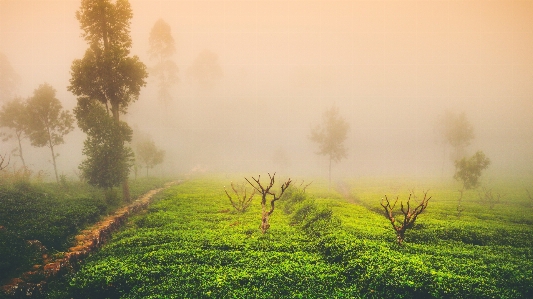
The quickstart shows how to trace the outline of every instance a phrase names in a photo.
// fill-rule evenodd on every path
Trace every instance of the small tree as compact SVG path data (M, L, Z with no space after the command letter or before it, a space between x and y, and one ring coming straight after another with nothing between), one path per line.
M269 217L273 212L275 208L275 202L281 198L286 189L290 186L291 182L290 177L281 187L281 191L277 194L271 190L274 185L275 181L275 172L272 176L268 173L270 180L269 185L265 187L261 184L260 179L260 174L257 179L252 176L253 184L249 179L245 178L248 183L258 192L261 193L262 219L261 223L260 228L263 234L268 230L270 226L269 221ZM271 196L272 198L270 201L270 208L267 207L267 197Z
M396 232L397 240L398 245L402 245L405 235L406 230L413 227L418 215L422 213L427 207L429 201L431 197L427 198L427 192L428 191L424 192L424 197L420 204L413 209L411 208L410 203L411 197L415 195L410 194L405 207L402 201L400 204L401 206L401 211L403 215L403 221L397 220L394 216L394 209L398 201L398 196L392 205L391 204L386 195L381 201L381 205L385 211L385 217L389 219L393 228Z
M490 209L493 209L495 205L500 203L503 196L499 193L493 194L492 189L487 188L485 187L481 187L481 190L478 194L480 202L488 205Z
M145 138L135 144L136 156L141 164L144 164L146 171L146 175L148 178L148 170L159 164L160 164L164 161L165 151L161 149L157 148L154 142L151 138Z
M9 164L10 163L10 159L7 160L9 161L5 161L6 155L7 154L2 155L4 156L0 155L0 171L5 169Z
M24 169L26 169L26 166L23 154L22 145L22 140L27 137L27 126L28 124L26 104L21 98L17 98L13 100L4 104L0 112L0 127L5 127L12 130L14 133L14 135L7 134L3 141L5 141L15 136L18 143L17 149L14 149L19 153L15 154L20 157Z
M51 150L52 158L56 180L59 184L59 176L58 176L56 159L58 155L55 151L56 146L64 143L63 137L74 129L73 124L74 120L70 112L62 110L62 106L60 101L55 96L56 91L53 87L46 83L39 86L34 92L34 96L28 99L27 103L28 123L27 129L29 138L33 146L41 147L46 146Z
M463 158L455 162L456 171L454 175L454 178L462 183L462 188L458 191L460 191L460 197L459 197L457 210L458 212L458 216L460 216L463 210L464 210L461 205L464 191L477 188L479 184L479 179L483 170L487 168L490 164L490 159L488 159L482 151L477 151L472 157L468 158Z
M344 144L349 129L349 125L339 114L337 106L333 106L325 112L323 116L323 121L322 125L318 125L311 131L311 135L309 137L312 141L318 143L319 147L317 154L329 156L329 183L331 187L331 170L332 162L337 162L346 157L346 148Z
M225 185L224 190L226 194L229 199L231 204L238 212L243 213L247 210L251 203L256 192L256 189L253 189L252 193L248 197L246 188L244 182L240 188L235 187L232 181L231 183L231 187L234 193L235 193L236 199L232 199L234 198L227 192Z

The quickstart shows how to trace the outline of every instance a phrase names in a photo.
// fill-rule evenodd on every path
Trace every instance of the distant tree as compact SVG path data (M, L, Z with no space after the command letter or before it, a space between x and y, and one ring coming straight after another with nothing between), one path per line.
M170 88L179 82L178 73L179 69L176 64L171 58L176 52L175 46L175 42L172 36L170 27L163 19L159 19L154 25L151 30L149 38L149 42L150 48L148 52L150 54L150 58L155 61L155 65L150 70L151 75L155 76L158 82L158 96L159 100L165 103L171 100Z
M222 69L218 61L218 55L206 49L201 52L196 58L190 67L188 68L187 73L198 85L201 88L209 90L213 88L218 80L222 79L223 74Z
M4 156L0 155L0 171L3 170L9 165L10 159L7 160L9 161L5 161L6 155L7 154L2 155Z
M280 192L277 194L271 190L275 183L275 173L272 175L269 174L270 181L268 186L263 186L260 180L260 174L257 179L252 177L253 182L245 178L248 183L258 192L261 194L262 217L262 221L260 227L263 234L270 228L269 219L275 208L275 202L279 200L290 185L292 180L290 178L285 182L281 185ZM271 197L270 203L270 207L267 206L267 197Z
M89 45L83 58L74 60L71 67L71 76L69 90L78 96L78 106L81 101L95 101L101 103L112 116L115 123L112 129L121 130L127 124L120 122L120 113L125 114L130 103L138 99L141 87L145 86L147 74L146 67L137 56L129 57L132 44L130 33L130 21L132 17L132 11L128 0L82 0L80 9L75 13L83 31L82 35ZM115 162L123 165L128 164L128 156L123 154L131 151L126 144L127 140L122 132L116 132L112 134L103 134L109 138L120 138L116 140L108 140L104 143L114 146L106 148L111 151L108 155L127 160ZM123 169L116 169L117 173L112 177L123 177L123 197L126 201L130 199L127 177L120 173ZM84 149L86 154L96 154L94 150ZM87 164L98 168L99 164ZM88 107L99 107L96 105L88 105ZM88 158L94 160L96 156ZM93 172L98 172L95 168Z
M234 199L232 195L230 195L224 185L224 190L226 194L229 199L231 204L237 212L243 213L247 210L250 205L257 190L255 189L248 195L245 184L244 182L241 187L236 187L231 181L231 187L236 198Z
M479 184L479 179L483 170L487 168L490 164L490 159L488 159L482 151L477 151L472 157L468 158L463 158L455 162L456 171L454 175L455 179L462 182L463 188L467 190L476 188Z
M87 138L84 142L83 154L87 157L78 168L81 170L81 175L90 185L109 190L123 182L128 176L129 170L133 164L133 153L129 147L125 147L123 143L131 141L132 131L126 123L121 121L117 124L115 120L108 114L104 106L100 103L84 98L79 98L77 106L74 111L80 129L87 134Z
M464 157L466 148L474 137L473 126L468 120L465 113L461 113L459 114L447 111L442 117L437 124L437 132L442 138L444 144L449 144L453 149L452 156L451 154L452 161L456 161Z
M483 170L487 168L490 164L490 159L488 159L482 151L478 151L471 157L467 159L466 157L456 161L455 164L456 172L455 170L454 178L462 183L462 189L459 189L460 195L457 208L458 215L459 217L464 209L462 206L462 200L464 191L467 190L477 188L479 184L479 179Z
M312 141L318 143L319 149L317 154L329 156L329 183L331 187L331 170L332 162L337 162L346 157L346 148L344 144L349 129L349 125L339 114L337 106L333 106L323 114L323 123L313 128L309 137Z
M392 205L386 195L381 201L381 205L384 209L385 217L389 219L394 230L395 230L397 237L397 244L401 246L405 238L405 234L406 230L413 227L418 215L422 213L427 207L429 201L432 197L427 197L427 192L424 192L424 196L422 201L413 209L410 204L411 197L415 194L410 194L405 207L402 201L401 203L400 201L401 211L403 215L403 220L397 219L394 215L394 209L398 201L398 196Z
M17 149L15 149L18 153L15 154L20 157L24 169L26 169L26 166L23 154L22 145L22 140L27 137L27 126L28 124L26 104L21 98L16 98L13 100L8 102L3 105L0 111L0 127L4 127L9 129L13 131L15 135L7 134L4 141L13 137L13 136L17 139L18 145Z
M20 78L13 68L9 61L7 57L4 53L0 52L0 101L5 101L11 98L20 82Z
M47 146L51 151L56 181L59 182L56 159L58 155L55 151L56 146L64 143L63 137L74 129L73 124L74 120L70 112L62 109L61 103L56 97L56 90L50 85L46 83L39 86L34 92L34 96L28 99L26 108L27 112L27 118L28 122L27 131L30 141L33 146L42 147Z
M138 158L139 162L145 166L146 170L146 175L148 178L148 170L159 164L160 164L164 161L165 151L161 149L157 148L154 142L151 138L145 138L135 143L135 148L136 158Z

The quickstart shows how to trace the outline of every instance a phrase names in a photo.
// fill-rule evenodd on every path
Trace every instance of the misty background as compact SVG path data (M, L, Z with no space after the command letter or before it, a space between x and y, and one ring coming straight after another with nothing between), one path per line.
M130 0L133 13L131 26L132 54L138 56L149 68L155 64L148 56L150 30L160 17L171 26L177 52L172 58L179 68L179 82L172 90L172 101L163 103L157 99L157 83L150 77L137 102L133 103L123 119L135 130L152 136L157 146L166 151L165 162L150 172L156 175L184 174L194 171L219 172L277 172L284 175L327 175L328 158L314 154L319 148L308 139L312 127L321 122L324 111L334 105L339 106L340 114L350 125L347 141L348 157L333 166L333 175L360 176L391 175L451 177L453 172L449 146L445 147L435 129L436 122L447 111L464 112L474 127L475 138L468 148L469 155L480 149L492 160L488 174L533 175L533 1L222 1L176 1ZM76 104L76 97L67 90L73 60L82 58L87 47L74 13L80 8L81 0L0 0L0 49L21 79L14 95L29 98L38 86L46 82L53 86L64 108L71 110ZM198 84L186 72L204 49L216 53L223 75L210 89ZM59 172L71 177L83 158L81 152L85 135L77 129L65 137L65 144L57 147ZM23 147L30 169L53 172L47 148L32 148L26 139ZM1 143L0 152L6 153L16 146L13 141Z

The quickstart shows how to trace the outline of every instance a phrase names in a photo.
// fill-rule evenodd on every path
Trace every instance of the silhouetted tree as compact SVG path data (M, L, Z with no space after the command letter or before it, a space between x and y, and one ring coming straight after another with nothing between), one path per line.
M329 156L329 183L331 187L331 170L332 162L337 162L346 157L346 148L344 144L349 129L349 125L339 114L338 108L333 105L330 109L326 110L323 116L322 124L313 128L309 137L312 141L318 143L319 149L317 154Z
M146 171L146 176L148 176L148 170L159 164L163 162L165 154L164 150L157 148L154 142L151 138L145 138L136 142L134 146L135 147L136 157L140 163L145 165Z
M12 97L16 89L20 82L20 78L13 68L9 61L7 57L4 53L0 52L0 101L6 101Z
M220 66L218 60L218 56L214 53L208 50L203 50L197 57L187 71L187 73L199 86L201 88L209 90L213 88L218 80L223 76L222 68Z
M15 135L7 134L3 141L5 141L13 137L13 136L17 139L18 145L17 149L14 150L17 151L16 155L20 157L24 169L26 169L26 166L23 154L22 145L22 140L28 136L26 135L28 122L27 117L26 103L20 98L17 98L8 102L3 105L0 111L0 127L5 127L13 131Z
M62 109L61 103L55 96L56 92L53 87L46 83L39 86L34 92L34 96L28 99L26 108L28 114L27 118L28 122L27 130L30 141L33 146L42 147L47 146L51 151L56 181L59 182L56 159L58 155L55 151L55 146L65 143L63 137L74 129L73 124L74 120L70 112Z
M130 103L137 100L141 89L146 84L145 80L147 76L146 67L137 56L129 56L132 43L130 35L130 20L132 16L132 11L128 0L82 0L80 9L75 13L83 31L82 35L89 45L83 58L74 60L71 67L71 76L69 90L78 96L78 106L81 101L97 101L105 107L106 111L111 113L115 123L112 127L117 130L127 124L120 122L120 113L126 113ZM126 145L127 138L122 137L118 140L109 140L105 143L115 145L106 149L112 151L108 154L117 158L128 159L124 152L131 152ZM127 175L123 179L123 197L126 201L130 199ZM120 138L116 136L125 136L121 131L113 134L103 134L109 138ZM117 168L117 174L113 177L123 177L118 172L125 170ZM84 150L89 155L95 152L91 150ZM116 163L129 164L126 160ZM97 107L95 104L87 107Z
M148 52L150 54L150 58L155 61L155 65L150 70L150 74L156 77L158 84L158 98L165 103L171 100L170 88L179 82L178 75L179 69L176 64L171 58L176 52L174 40L172 36L170 27L163 19L159 19L154 25L151 30L149 38L149 42L150 48Z

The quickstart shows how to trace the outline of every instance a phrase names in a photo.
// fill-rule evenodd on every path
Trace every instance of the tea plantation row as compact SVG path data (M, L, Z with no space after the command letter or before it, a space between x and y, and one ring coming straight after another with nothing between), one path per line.
M465 197L466 209L461 217L456 216L453 204L456 194L450 186L429 182L434 188L430 205L414 227L407 232L404 246L397 246L389 221L376 208L383 193L394 194L383 182L354 180L346 182L344 198L340 193L331 191L321 182L313 183L304 195L295 188L281 200L271 218L271 227L265 235L259 231L260 211L257 197L248 211L242 214L233 212L222 187L230 182L225 178L205 178L186 182L164 192L145 214L136 217L104 247L86 261L79 271L54 284L49 291L48 298L533 298L533 225L525 219L533 214L527 202L517 194L491 209L480 207L475 196ZM403 196L413 187L426 187L410 182L394 190Z
M32 265L42 262L42 253L50 254L64 250L69 247L75 234L86 227L98 221L101 216L113 212L122 202L119 194L108 193L106 198L101 191L81 183L70 182L63 184L31 184L27 182L18 182L14 184L1 184L0 190L0 284L6 283L10 279L21 273L30 269ZM131 194L133 198L137 197L152 189L162 186L165 180L161 179L142 179L131 182Z

